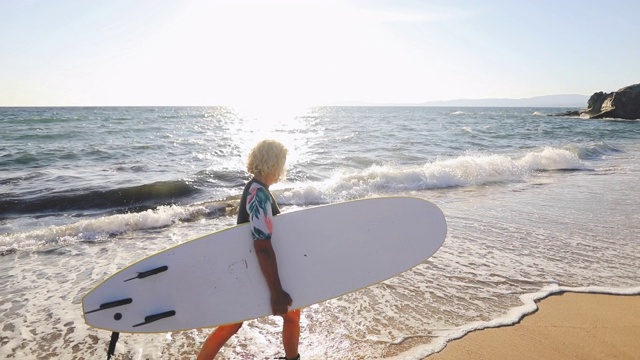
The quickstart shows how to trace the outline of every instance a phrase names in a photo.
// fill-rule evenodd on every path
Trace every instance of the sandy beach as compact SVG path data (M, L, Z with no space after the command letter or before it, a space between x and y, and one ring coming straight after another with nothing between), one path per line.
M523 319L517 325L475 331L450 343L440 352L429 356L427 360L452 360L473 359L478 360L523 359L640 359L640 296L622 296L598 294L564 293L541 300L538 304L539 310Z

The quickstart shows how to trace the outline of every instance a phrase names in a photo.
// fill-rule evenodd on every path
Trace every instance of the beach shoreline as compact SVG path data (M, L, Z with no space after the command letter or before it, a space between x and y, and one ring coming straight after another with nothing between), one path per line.
M419 360L448 348L471 331L511 325L537 310L536 301L560 291L640 295L637 182L640 171L640 137L636 123L551 118L540 108L406 108L328 107L308 110L290 122L274 123L273 131L260 134L284 141L292 151L287 180L272 191L285 212L368 197L415 195L440 206L447 220L447 240L436 254L423 263L384 282L304 309L300 352L304 359L354 359ZM235 224L235 218L222 211L217 200L229 204L245 184L243 157L255 141L254 120L219 108L113 108L15 109L6 112L4 146L11 151L3 161L3 182L8 195L0 225L0 311L4 324L0 329L0 358L18 359L104 357L111 333L85 325L81 304L83 296L110 275L154 253ZM193 359L211 328L166 334L121 334L115 357L137 359ZM265 359L282 356L280 317L250 320L220 353L220 359Z
M525 316L515 324L472 331L457 339L450 342L439 352L427 356L424 360L494 359L640 359L640 344L637 340L640 336L640 296L634 295L567 292L559 292L537 300L537 310Z

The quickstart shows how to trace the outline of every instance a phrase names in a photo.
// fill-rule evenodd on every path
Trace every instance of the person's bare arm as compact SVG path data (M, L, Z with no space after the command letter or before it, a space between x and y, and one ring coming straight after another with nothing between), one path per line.
M276 256L271 243L271 240L263 239L254 240L254 246L262 272L265 278L271 293L271 302L272 310L274 315L282 315L288 312L288 308L292 303L292 298L287 292L283 290L279 277Z

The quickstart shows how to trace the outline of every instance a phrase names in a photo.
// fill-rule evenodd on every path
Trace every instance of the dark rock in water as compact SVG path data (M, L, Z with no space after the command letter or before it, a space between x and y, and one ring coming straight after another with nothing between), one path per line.
M612 93L596 92L588 99L587 109L577 110L572 110L550 115L548 116L562 116L573 117L577 116L590 119L613 118L632 120L640 120L640 83L624 87Z
M568 111L567 111L560 113L548 115L549 116L565 116L569 117L574 116L580 116L580 111L578 110L570 110Z
M640 83L624 87L612 93L597 92L593 94L588 101L588 106L586 110L580 110L580 116L588 118L598 119L603 118L614 118L634 120L640 119Z

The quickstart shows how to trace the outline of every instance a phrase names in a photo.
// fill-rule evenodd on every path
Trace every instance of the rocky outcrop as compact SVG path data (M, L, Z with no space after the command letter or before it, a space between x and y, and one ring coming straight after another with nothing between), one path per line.
M549 116L561 116L572 117L576 117L580 116L580 110L570 110L560 113L559 113L548 115Z
M631 120L640 119L640 83L624 87L612 93L597 92L593 94L588 101L587 109L578 111L581 117L600 119L601 118L612 118L627 119Z

